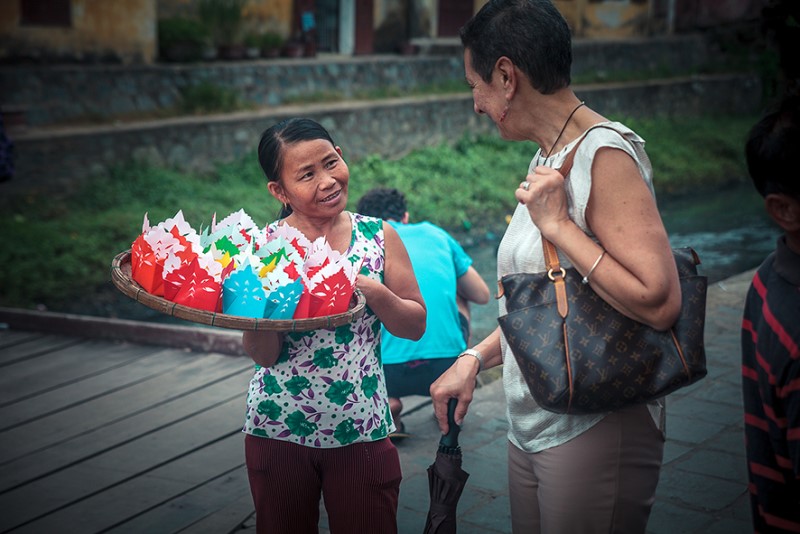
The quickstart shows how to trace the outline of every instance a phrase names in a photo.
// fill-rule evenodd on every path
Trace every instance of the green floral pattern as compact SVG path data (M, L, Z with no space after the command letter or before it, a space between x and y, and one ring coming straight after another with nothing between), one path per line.
M383 439L395 429L391 417L380 355L380 322L368 307L365 314L354 322L332 329L290 333L285 336L283 351L277 363L268 368L257 366L249 387L244 432L268 438L279 439L317 448L339 447L353 443ZM379 281L383 281L384 263L384 238L381 220L351 213L353 235L347 257L355 263L363 261L361 273Z

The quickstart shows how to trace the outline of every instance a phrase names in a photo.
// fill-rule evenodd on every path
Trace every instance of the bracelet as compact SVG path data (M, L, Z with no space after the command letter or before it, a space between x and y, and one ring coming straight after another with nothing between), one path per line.
M484 359L481 353L474 349L466 349L456 358L460 358L463 356L467 355L475 357L479 363L479 374L483 369L484 363Z
M581 279L582 284L588 284L590 275L591 275L601 260L604 256L606 252L604 249L598 257L590 269L585 276Z

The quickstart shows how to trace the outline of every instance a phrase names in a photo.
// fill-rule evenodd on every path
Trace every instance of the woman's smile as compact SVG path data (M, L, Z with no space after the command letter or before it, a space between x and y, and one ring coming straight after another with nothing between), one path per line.
M340 189L335 192L334 193L327 196L320 200L319 202L324 204L327 203L335 202L341 195L341 189Z

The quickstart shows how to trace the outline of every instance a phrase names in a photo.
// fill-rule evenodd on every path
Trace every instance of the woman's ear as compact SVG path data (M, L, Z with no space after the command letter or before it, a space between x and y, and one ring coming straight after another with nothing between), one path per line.
M504 92L506 93L506 98L510 101L513 97L515 93L518 80L516 74L516 69L512 61L507 56L502 56L496 61L495 69L500 78Z
M765 207L767 212L777 225L787 232L796 232L800 231L800 200L782 193L776 193L774 194L768 194L765 198Z
M268 190L272 196L278 200L282 204L288 204L288 200L280 184L274 181L269 181L267 185Z

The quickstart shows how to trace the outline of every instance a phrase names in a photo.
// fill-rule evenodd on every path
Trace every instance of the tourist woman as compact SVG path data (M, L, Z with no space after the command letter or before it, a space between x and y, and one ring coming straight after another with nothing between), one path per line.
M539 147L513 196L519 202L498 249L498 279L509 272L546 272L542 246L542 235L558 248L562 267L574 266L601 297L624 314L661 330L671 327L678 315L681 301L678 274L668 238L655 203L651 166L644 149L644 140L624 125L607 119L580 100L569 85L572 54L570 28L550 0L491 0L461 29L466 79L472 90L475 112L491 118L504 140L535 142ZM513 533L644 533L657 486L664 445L663 404L643 405L595 415L567 415L548 412L536 404L499 328L460 357L430 388L441 430L447 432L446 408L449 398L457 398L456 423L464 418L473 395L476 374L483 369L502 364L509 427L508 470ZM567 178L557 172L568 153L579 143L571 172ZM503 298L499 299L499 314L506 314Z

